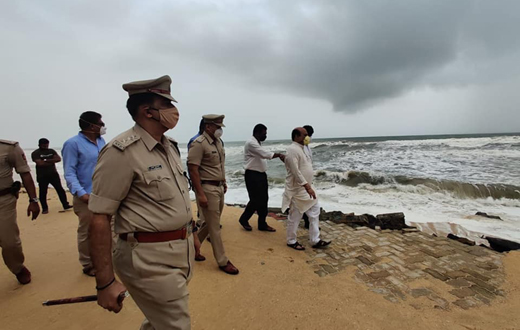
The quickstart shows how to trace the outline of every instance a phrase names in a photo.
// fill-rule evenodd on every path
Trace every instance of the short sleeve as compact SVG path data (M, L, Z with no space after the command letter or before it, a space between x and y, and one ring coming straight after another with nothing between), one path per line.
M128 159L128 154L113 147L106 147L101 152L98 159L98 162L93 175L93 185L92 192L89 199L89 209L94 213L114 215L120 206L121 201L125 199L133 182L134 174L131 163Z
M9 160L12 165L15 169L15 170L18 174L30 172L30 168L27 162L25 154L22 149L17 143L14 147L13 151L11 152L9 156Z
M187 160L188 164L192 164L195 165L200 166L201 163L204 155L204 149L202 143L196 142L195 140L191 146L188 153L188 158Z
M40 160L39 159L39 157L38 150L36 150L31 153L31 157L32 161Z

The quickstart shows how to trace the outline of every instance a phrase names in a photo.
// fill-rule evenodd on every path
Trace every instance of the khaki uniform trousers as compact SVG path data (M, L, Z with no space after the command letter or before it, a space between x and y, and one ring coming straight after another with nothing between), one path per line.
M93 213L88 209L88 204L81 201L78 197L74 196L73 199L73 204L74 212L78 217L79 222L78 224L77 237L77 241L79 256L79 261L83 268L92 267L92 264L90 256L89 241L89 237L88 230L93 217Z
M202 233L199 233L198 237L201 242L206 238L203 234L209 233L214 256L219 266L226 266L228 259L225 254L224 246L221 235L220 220L224 205L224 187L222 186L204 185L203 183L202 187L208 201L208 208L202 208L197 199L197 206L203 217L205 223L207 227L202 229Z
M208 227L204 219L204 216L201 210L198 210L199 220L196 221L198 229L197 234L197 235L201 244L202 244L204 240L208 237L209 233Z
M23 254L18 225L16 220L17 216L16 206L17 200L13 195L0 196L0 245L4 262L11 272L16 275L22 270L24 261L24 254Z
M193 236L189 235L188 239L154 243L140 243L128 241L119 239L113 252L113 261L116 273L128 290L131 296L146 317L141 326L141 330L191 329L188 305L188 293L187 286L192 276L193 270L194 252Z

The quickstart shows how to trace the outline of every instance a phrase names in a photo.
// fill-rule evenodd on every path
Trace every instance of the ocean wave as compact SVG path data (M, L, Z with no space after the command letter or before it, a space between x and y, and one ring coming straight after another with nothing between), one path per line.
M388 184L391 185L417 186L423 186L437 192L447 192L459 198L468 198L475 199L479 198L506 199L520 199L520 187L508 184L477 184L447 180L439 180L427 178L415 178L404 176L388 176L359 171L337 172L323 171L318 171L315 175L317 181L333 182L352 187L356 187L363 184L376 185Z
M435 146L455 148L466 149L471 149L495 146L501 146L499 147L509 146L520 142L520 136L501 136L497 137L466 138L429 139L419 140L390 140L380 142L389 146L399 147L422 146Z

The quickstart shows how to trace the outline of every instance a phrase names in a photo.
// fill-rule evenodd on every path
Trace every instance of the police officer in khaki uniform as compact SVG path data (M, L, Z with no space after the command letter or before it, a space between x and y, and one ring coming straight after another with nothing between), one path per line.
M196 196L197 204L199 211L203 213L203 218L206 223L209 233L214 256L220 269L229 274L235 275L240 272L226 257L221 236L220 219L224 206L224 195L227 190L227 186L225 176L225 154L223 144L220 138L223 133L222 127L226 127L223 123L224 115L205 115L203 118L205 125L205 129L202 135L195 139L190 147L188 155L188 161L189 173Z
M163 134L175 127L179 118L179 112L172 102L177 102L170 94L171 79L168 75L157 79L127 83L122 86L130 95L126 106L136 125L115 138L101 151L93 177L93 189L89 202L89 208L94 214L90 229L91 254L96 272L96 279L98 294L98 304L104 308L117 313L122 309L121 293L127 289L145 316L141 329L190 329L187 285L193 273L194 244L199 244L196 235L191 235L193 226L188 184L176 142ZM115 213L115 232L119 237L112 256L110 218ZM123 285L114 278L112 260L117 274Z
M21 284L28 284L31 280L31 273L24 265L24 257L16 217L17 219L16 205L20 188L19 182L13 182L13 167L20 176L30 199L27 211L27 216L32 215L32 220L36 219L40 212L39 201L37 197L34 182L30 173L30 168L26 160L25 154L17 142L0 140L0 246L2 250L2 254L5 264Z

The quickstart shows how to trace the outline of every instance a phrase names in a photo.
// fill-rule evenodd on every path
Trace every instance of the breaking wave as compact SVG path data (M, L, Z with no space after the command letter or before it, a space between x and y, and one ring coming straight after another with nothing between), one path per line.
M520 199L520 187L508 184L475 184L450 180L440 180L428 178L416 178L404 176L388 176L373 174L361 171L334 172L326 171L319 171L315 174L317 181L328 182L332 182L352 187L356 187L364 184L375 185L381 185L385 184L394 185L401 185L424 186L429 188L434 191L447 192L459 198L469 198L473 199L480 198L487 198L500 199L504 198L511 199Z

